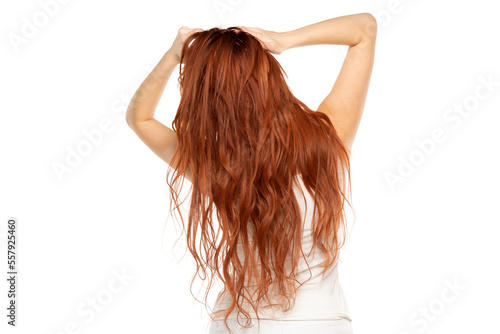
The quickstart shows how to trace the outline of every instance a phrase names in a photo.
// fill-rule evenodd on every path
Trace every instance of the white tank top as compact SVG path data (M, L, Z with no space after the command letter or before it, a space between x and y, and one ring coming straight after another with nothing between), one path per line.
M304 223L302 245L304 256L299 259L296 275L296 279L300 282L308 281L298 288L295 305L284 313L280 307L260 304L258 310L260 319L283 320L336 320L347 319L351 322L351 317L343 291L339 281L338 268L338 260L330 267L322 278L323 269L319 266L326 263L326 257L316 248L311 252L313 242L312 235L312 219L314 207L314 199L304 186L300 173L296 178L304 193L304 198L299 188L294 184L294 193L299 204ZM227 292L214 307L214 311L229 308L232 299ZM245 299L243 306L244 310L249 313L252 318L257 318L255 312ZM239 242L237 250L241 261L245 258L240 247L242 242ZM236 307L227 319L236 319L237 313ZM240 312L239 319L245 319L244 315ZM307 259L308 267L303 257ZM221 290L218 297L222 294Z

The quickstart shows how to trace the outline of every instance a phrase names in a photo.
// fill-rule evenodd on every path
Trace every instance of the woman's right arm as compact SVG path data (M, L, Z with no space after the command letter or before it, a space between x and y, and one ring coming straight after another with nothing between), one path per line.
M306 26L290 31L278 33L285 49L289 49L297 47L322 44L330 44L354 46L358 44L365 39L375 39L376 36L377 26L375 18L370 13L361 13L333 18Z
M373 66L377 31L377 23L374 17L368 13L362 13L334 18L316 23L287 32L279 33L279 38L284 50L297 47L319 44L337 44L350 46L338 76L329 94L319 106L317 111L327 114L335 127L340 138L350 153L355 136L360 123L365 103Z

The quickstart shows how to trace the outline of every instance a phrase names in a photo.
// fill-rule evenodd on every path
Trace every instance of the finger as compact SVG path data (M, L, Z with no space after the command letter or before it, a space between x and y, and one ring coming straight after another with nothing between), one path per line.
M260 32L258 30L249 28L247 28L243 30L245 31L245 32L254 36L256 36L260 34Z
M189 32L189 34L198 33L196 32L201 32L204 30L200 28L193 28L195 29L191 29Z

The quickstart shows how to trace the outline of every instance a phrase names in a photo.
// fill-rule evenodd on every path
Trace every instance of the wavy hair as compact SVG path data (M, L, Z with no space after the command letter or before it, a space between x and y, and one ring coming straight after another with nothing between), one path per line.
M172 193L170 205L174 201L179 211L178 180L189 167L193 174L191 199L187 229L181 216L188 247L195 260L197 269L192 279L190 291L197 274L203 281L209 276L209 282L205 297L205 305L214 277L218 277L231 297L231 307L212 313L217 318L223 316L226 328L231 332L227 324L228 317L235 309L247 318L247 325L251 317L241 304L246 300L258 316L258 301L265 300L271 305L280 305L284 312L294 306L298 286L294 273L301 255L302 219L299 205L293 191L296 175L301 175L305 186L314 199L313 229L314 243L327 257L324 273L338 259L338 252L345 242L345 234L340 238L340 227L345 225L344 201L348 202L346 194L351 182L349 156L328 116L324 113L311 110L293 95L285 80L286 73L272 54L263 48L258 39L237 27L221 28L215 27L189 36L182 48L178 81L182 97L172 125L178 139L171 165L176 172L169 181L170 169L167 174L167 182ZM278 296L281 304L271 304L270 300ZM274 295L269 287L272 283L277 288ZM249 288L251 280L256 280L251 292ZM214 207L218 223L213 222Z

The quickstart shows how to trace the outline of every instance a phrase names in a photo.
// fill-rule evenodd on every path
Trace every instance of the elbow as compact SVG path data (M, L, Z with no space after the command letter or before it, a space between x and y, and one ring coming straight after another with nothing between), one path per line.
M134 126L135 122L133 121L131 116L128 113L125 117L125 120L128 126L133 130L134 130Z
M363 13L363 14L369 22L370 21L377 23L375 22L377 22L375 17L370 13Z
M375 17L370 13L363 13L363 20L365 23L366 24L373 25L374 23L376 27L377 24L377 21Z
M130 105L129 105L126 112L125 116L125 120L128 126L133 129L134 120L133 119L133 110L132 110Z
M376 18L371 14L369 13L363 13L363 18L361 21L361 28L360 35L361 37L359 42L366 41L372 41L376 40L377 32L377 28L378 26Z
M128 114L125 115L125 120L127 124L131 129L132 127L130 118Z
M367 23L365 25L365 29L367 34L369 38L376 39L378 24L377 20L376 19L373 15L369 13L365 13L367 18L366 19Z
M136 112L133 111L133 109L128 109L125 116L125 120L128 126L135 132L138 124L154 119L153 117L147 118L140 118L138 117Z

